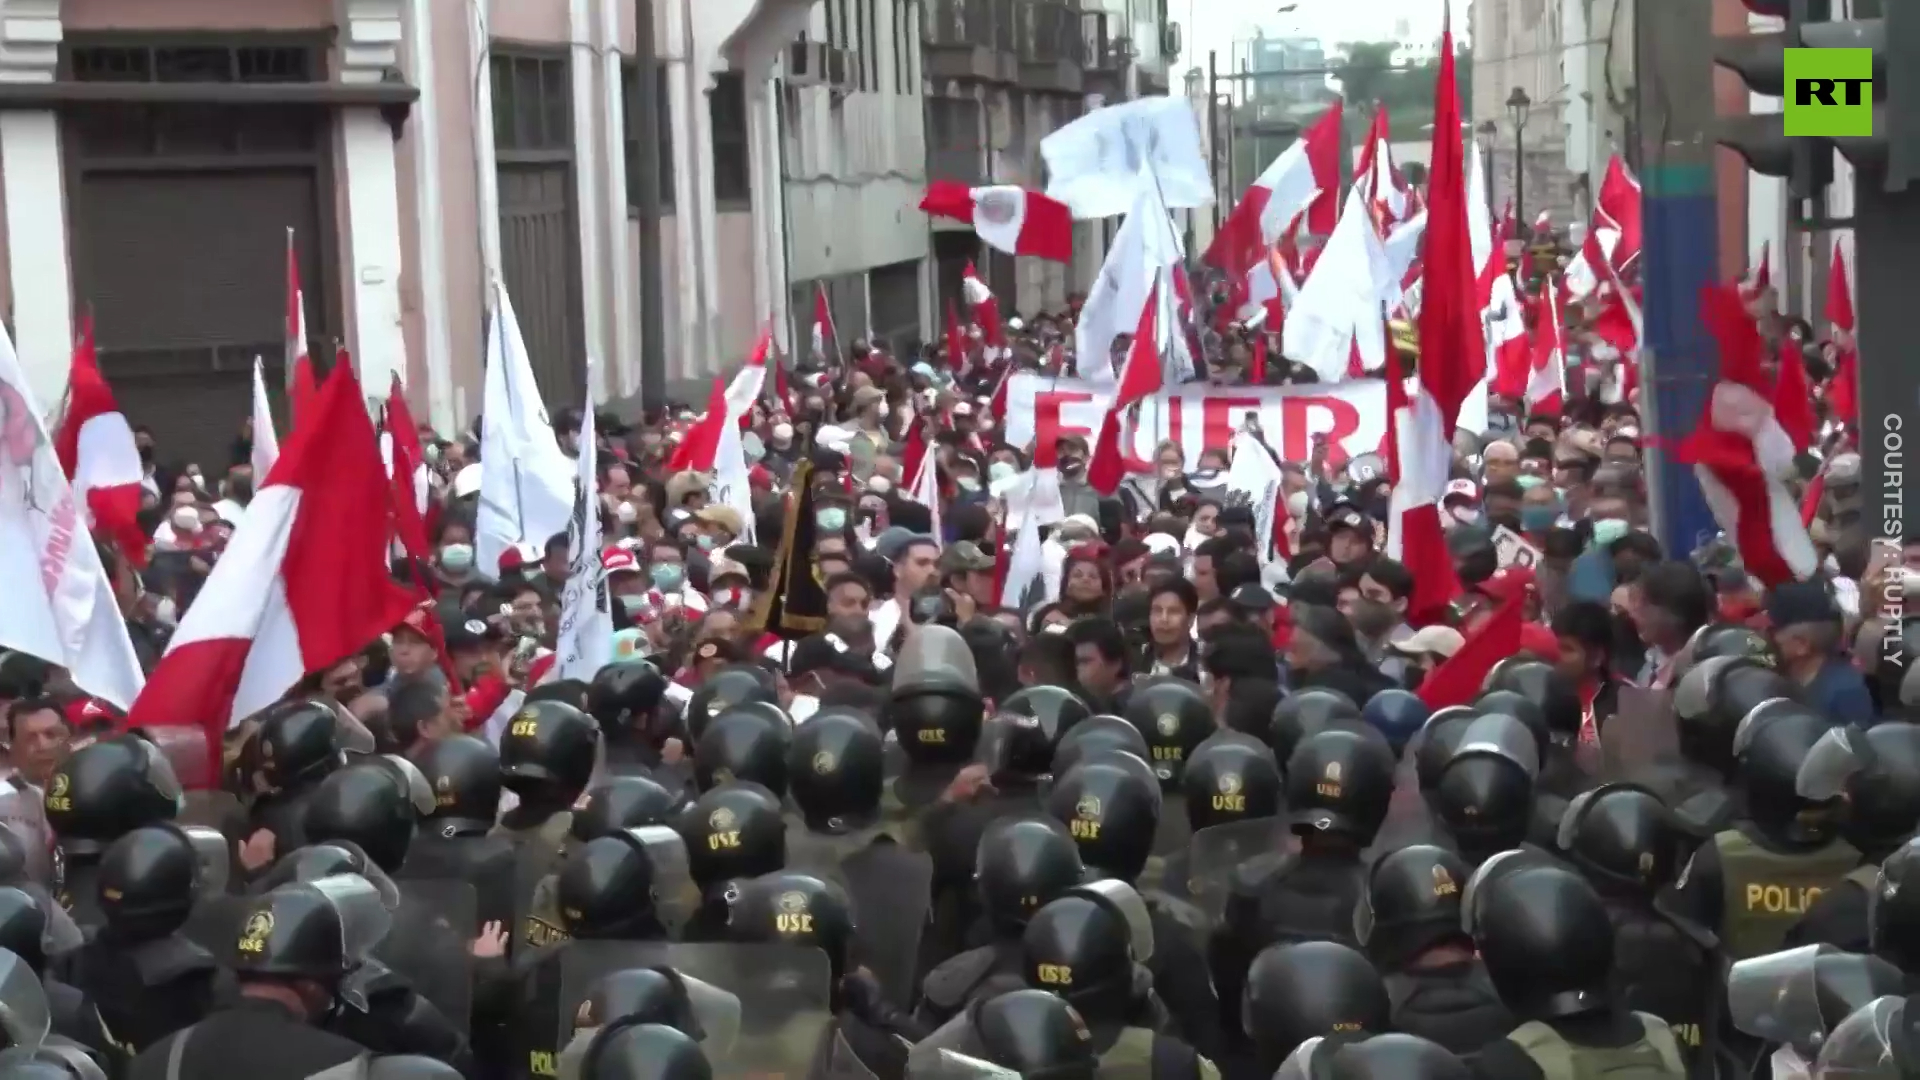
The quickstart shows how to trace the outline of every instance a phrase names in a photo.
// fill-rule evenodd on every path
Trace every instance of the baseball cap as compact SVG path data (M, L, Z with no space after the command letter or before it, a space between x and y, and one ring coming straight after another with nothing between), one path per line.
M1793 581L1776 586L1766 598L1765 609L1770 624L1776 629L1795 625L1834 622L1841 621L1841 613L1838 605L1822 583Z
M1389 643L1388 648L1406 655L1414 656L1431 654L1446 658L1452 657L1464 644L1464 635L1454 628L1441 625L1431 625L1417 631L1408 637L1396 642Z
M601 555L603 572L608 575L619 573L637 573L640 568L638 560L630 550L618 547L605 549Z
M1341 500L1331 507L1326 516L1326 523L1330 532L1342 529L1355 529L1364 531L1371 537L1372 527L1366 514L1350 501Z
M787 669L790 677L819 672L829 672L869 682L879 682L880 675L871 655L856 651L832 634L814 634L793 644L787 659Z
M1228 599L1236 607L1251 614L1260 614L1271 610L1277 605L1273 595L1263 586L1251 582L1235 588L1229 595Z
M477 463L465 466L455 475L452 485L453 495L457 498L464 498L478 493L481 487L482 477L482 466Z
M1472 480L1464 479L1456 479L1448 483L1443 496L1443 501L1450 499L1463 499L1470 502L1478 502L1480 498L1480 492L1478 486Z
M962 540L946 548L939 561L939 572L944 573L967 572L982 572L994 569L996 560L985 553L977 543Z
M744 526L740 513L731 507L723 505L710 505L695 513L695 518L704 523L717 526L725 530L732 536L738 537L744 534Z

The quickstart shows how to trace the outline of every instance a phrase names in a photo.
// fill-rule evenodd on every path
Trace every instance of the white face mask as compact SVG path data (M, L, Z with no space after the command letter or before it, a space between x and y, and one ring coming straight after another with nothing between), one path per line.
M1289 516L1295 519L1305 519L1310 505L1310 495L1307 491L1303 490L1289 494L1287 498L1287 509Z
M163 597L156 601L154 609L154 620L162 625L170 627L177 625L177 612L175 603L171 597Z

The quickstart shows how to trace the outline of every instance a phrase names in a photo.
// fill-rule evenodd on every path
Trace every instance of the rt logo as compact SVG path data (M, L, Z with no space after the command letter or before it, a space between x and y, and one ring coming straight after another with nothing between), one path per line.
M1787 95L1783 102L1785 136L1866 137L1873 135L1873 51L1865 48L1792 48L1783 50Z

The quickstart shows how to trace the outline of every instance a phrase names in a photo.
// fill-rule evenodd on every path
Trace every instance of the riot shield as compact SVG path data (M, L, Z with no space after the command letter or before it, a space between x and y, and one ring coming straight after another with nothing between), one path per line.
M991 1063L982 1059L945 1049L936 1049L928 1053L911 1053L908 1061L907 1080L1019 1080L1021 1073Z
M716 1078L779 1074L806 1075L831 1020L831 969L826 955L817 948L758 944L747 945L595 941L570 943L561 956L558 1046L571 1043L581 1008L603 976L625 969L664 966L738 998L739 1033L723 1054L710 1044L706 1049Z
M893 844L874 844L870 841L833 859L831 845L810 844L797 861L791 848L787 868L839 883L852 902L855 916L854 963L867 968L880 984L889 1001L904 1009L912 1006L917 988L916 973L921 937L931 909L934 867L931 857Z
M36 1048L44 1042L51 1030L51 1013L45 990L40 978L22 958L10 951L0 950L0 1027L12 1047Z
M1409 845L1435 842L1435 826L1432 812L1422 794L1418 761L1429 732L1425 728L1412 738L1404 749L1395 772L1395 786L1389 802L1387 813L1363 857L1369 864L1382 856Z
M1821 1047L1812 1075L1824 1078L1858 1078L1862 1080L1897 1080L1906 1075L1896 1062L1893 1048L1896 1030L1903 1024L1905 998L1888 996L1879 998L1856 1010L1837 1025Z
M187 791L179 812L174 819L176 823L185 826L198 826L221 830L233 822L241 822L245 820L244 812L237 796L225 790Z
M226 836L217 828L176 823L178 830L186 839L194 853L196 862L195 895L226 893L229 886L231 870L231 846Z
M1819 956L1836 951L1825 945L1811 945L1734 962L1726 979L1726 1006L1729 1017L1739 1031L1766 1041L1801 1048L1817 1047L1827 1033L1822 1014L1816 967Z
M632 1021L618 976L623 972L647 969L621 969L595 982L570 1018L562 1016L562 1032L571 1031L556 1062L560 1077L581 1078L592 1041L609 1026ZM738 997L702 981L677 973L685 993L695 1030L686 1033L697 1038L710 1063L723 1060L731 1053L741 1026L741 1005Z
M1607 778L1618 780L1638 776L1650 769L1667 767L1681 760L1676 716L1671 692L1627 685L1620 687L1617 710L1607 723L1601 735L1602 768Z
M1129 933L1130 954L1135 963L1147 966L1152 959L1155 945L1152 917L1145 900L1131 884L1115 879L1107 878L1069 889L1068 895L1080 894L1094 898L1107 906L1122 917Z
M906 1073L908 1080L965 1080L974 1075L968 1058L984 1064L984 1049L971 1023L970 1010L964 1010L910 1048Z
M1274 1074L1273 1080L1311 1080L1315 1058L1324 1040L1322 1036L1313 1036L1295 1048Z
M473 960L468 946L479 933L477 889L470 883L455 879L437 880L407 880L401 884L399 904L395 910L392 930L374 947L374 958L408 980L417 994L437 1007L456 1028L466 1031L472 1010Z
M1189 858L1188 896L1207 917L1211 926L1219 923L1236 869L1250 858L1287 851L1292 838L1290 830L1279 818L1268 818L1229 823L1208 827L1193 834Z

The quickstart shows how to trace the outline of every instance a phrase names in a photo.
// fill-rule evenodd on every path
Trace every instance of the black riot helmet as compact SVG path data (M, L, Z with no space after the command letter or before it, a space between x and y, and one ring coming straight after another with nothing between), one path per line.
M1124 881L1134 881L1146 866L1163 807L1163 794L1144 768L1129 768L1121 754L1087 760L1057 779L1047 795L1047 812L1066 826L1088 867Z
M1195 748L1187 758L1180 782L1191 832L1215 825L1275 816L1282 806L1282 776L1271 750L1256 738L1234 731L1218 731Z
M1503 689L1484 692L1475 700L1473 708L1484 715L1497 714L1511 716L1519 720L1533 734L1538 745L1542 747L1549 745L1553 733L1547 722L1545 711L1542 705L1516 691Z
M1281 700L1271 718L1268 741L1284 771L1296 746L1308 736L1322 730L1344 724L1357 726L1363 723L1361 709L1349 696L1336 690L1315 687L1291 694Z
M1082 761L1108 751L1121 751L1130 753L1144 761L1149 757L1149 750L1146 741L1137 728L1122 719L1108 715L1095 715L1074 726L1060 738L1053 754L1051 772L1057 776L1065 774Z
M570 831L574 839L583 842L618 831L670 824L686 800L680 792L669 789L647 775L620 775L609 777L590 787L572 813Z
M1564 810L1557 831L1556 846L1603 894L1650 899L1674 880L1685 836L1668 808L1654 793L1632 784L1608 784L1577 795Z
M699 1042L679 1029L660 1024L606 1026L593 1038L582 1060L579 1080L712 1080L713 1069Z
M1003 817L987 825L976 851L975 879L984 913L997 931L1010 932L1025 926L1036 909L1081 882L1085 873L1079 846L1061 823L1042 817Z
M588 787L599 757L601 735L597 722L579 709L560 700L531 701L513 715L500 742L500 769L503 786L525 800L570 804Z
M666 1025L696 1038L707 1037L690 995L688 978L663 964L653 967L627 968L604 975L590 987L574 1018L574 1031L611 1025L653 1023ZM701 986L698 980L690 980L696 986Z
M1799 695L1793 683L1773 668L1746 656L1720 656L1701 661L1676 682L1673 699L1681 752L1689 759L1731 775L1736 755L1733 746L1735 732L1748 714L1761 704L1774 699L1797 700Z
M1769 667L1777 665L1774 650L1765 635L1743 624L1705 624L1695 631L1684 648L1671 676L1676 682L1695 666L1707 660L1719 657L1733 657L1750 659Z
M434 807L434 796L429 782L410 761L398 755L360 760L322 780L308 802L303 823L309 843L348 840L367 853L384 872L395 873L404 862L419 821Z
M37 974L44 974L49 914L39 899L22 889L11 887L0 887L0 948L17 955Z
M1394 788L1394 759L1383 737L1372 732L1333 727L1308 736L1295 748L1286 769L1286 801L1289 822L1297 835L1340 838L1360 846L1370 843L1384 820Z
M783 716L769 717L760 707L733 707L713 718L698 737L693 755L696 783L702 791L737 779L756 783L779 795L785 794L788 781L788 752L793 736L792 723Z
M435 800L434 810L427 816L438 825L449 826L459 823L489 827L497 820L502 787L498 751L487 740L467 734L454 734L427 742L413 754L413 762L431 785Z
M245 759L249 772L257 773L268 791L284 790L311 783L340 767L344 762L338 716L326 703L310 700L280 702L263 711L256 730L248 744Z
M1889 627L1884 632L1877 653L1878 659L1870 674L1870 682L1883 717L1903 716L1912 718L1920 707L1920 670L1920 615L1909 614L1897 628Z
M1521 852L1503 852L1484 863L1469 881L1463 897L1463 923L1471 935L1500 998L1516 1015L1526 1019L1549 1020L1606 1008L1611 1003L1608 988L1614 957L1614 930L1602 900L1591 884L1571 869L1529 862Z
M920 626L901 647L892 669L892 682L882 726L894 732L900 746L911 762L924 765L953 764L971 761L984 718L983 699L976 662L965 638L949 627L932 624Z
M1450 706L1435 711L1415 740L1413 752L1417 779L1421 792L1430 799L1446 765L1452 758L1471 721L1481 716L1478 710L1467 706Z
M1920 973L1920 840L1911 840L1882 861L1876 885L1869 899L1869 936L1871 952L1909 973Z
M970 1025L986 1061L1014 1071L1027 1080L1093 1080L1100 1061L1086 1020L1065 999L1043 990L1026 989L1007 992L980 1002L970 1015Z
M1187 756L1217 730L1211 705L1197 685L1187 680L1173 677L1154 677L1132 686L1124 708L1124 718L1140 731L1148 745L1148 760L1165 791L1176 791Z
M72 753L49 779L43 800L47 820L63 845L72 850L98 848L135 829L173 819L183 798L180 784L168 762L153 743L131 733L93 743Z
M1410 845L1385 854L1369 867L1366 889L1355 915L1356 938L1382 972L1397 971L1438 945L1465 941L1461 920L1462 893L1470 870L1457 854L1435 845Z
M675 827L684 841L692 877L703 889L728 879L754 877L780 870L785 864L786 827L779 799L766 789L747 782L734 782L705 792L681 813Z
M1797 844L1819 844L1838 835L1846 779L1858 767L1859 756L1851 747L1860 734L1836 727L1826 716L1806 706L1757 710L1737 727L1733 744L1738 779L1745 793L1748 816L1763 833Z
M1241 1005L1242 1026L1252 1040L1263 1075L1272 1073L1298 1046L1311 1038L1386 1032L1390 1027L1391 1004L1382 978L1365 956L1352 948L1335 942L1314 941L1265 947L1248 967Z
M1483 691L1511 691L1536 705L1548 731L1562 737L1576 737L1581 729L1584 710L1577 687L1550 664L1529 658L1511 657L1496 664L1485 680Z
M849 969L850 952L855 930L851 900L838 884L807 874L791 872L772 873L745 883L731 907L727 933L729 941L750 944L771 944L819 948L829 958L833 980L839 980Z
M1457 840L1462 853L1472 863L1522 842L1532 819L1536 775L1539 765L1539 749L1532 735L1518 719L1505 716L1482 716L1466 726L1451 758L1443 768L1429 800L1437 816Z
M1362 719L1365 724L1386 738L1391 749L1398 755L1426 723L1432 713L1424 701L1410 691L1398 688L1388 688L1375 693L1362 707Z
M1859 735L1859 768L1846 782L1848 810L1840 832L1849 843L1871 857L1880 857L1920 830L1920 725L1909 723L1881 723Z
M596 672L589 686L588 711L610 737L644 725L661 701L668 686L668 679L651 660L641 658L606 664Z
M1106 1025L1124 1022L1135 1000L1133 929L1122 911L1090 895L1071 892L1040 907L1031 918L1022 936L1022 976L1030 987L1059 995L1095 1024Z
M1021 688L999 704L982 732L977 756L994 777L1035 778L1053 771L1055 751L1063 734L1093 715L1088 705L1069 690L1052 684Z
M411 1055L383 1055L370 1058L366 1065L366 1080L460 1080L461 1074L457 1069L435 1058L415 1054Z
M561 920L568 934L579 940L652 940L666 937L655 901L663 887L671 889L673 880L684 880L685 847L678 835L671 829L655 826L611 832L586 842L569 852L556 875L555 892Z
M229 855L225 837L215 830L169 823L138 828L114 841L101 858L97 878L100 907L112 935L121 941L136 942L168 936L183 925L201 894L216 894L224 889Z
M710 721L735 706L752 702L778 704L778 690L772 675L758 665L748 664L730 664L717 670L694 689L684 711L685 725L692 739L697 740Z
M1378 1035L1340 1047L1332 1053L1328 1068L1329 1080L1469 1080L1472 1074L1468 1066L1449 1050L1429 1040L1410 1034L1392 1033Z
M373 945L384 937L391 921L387 899L373 882L356 874L345 873L278 885L248 900L232 950L231 967L243 981L253 977L313 980L329 987L362 962Z
M789 793L809 828L829 832L870 822L878 816L885 786L884 741L875 723L854 713L837 712L815 715L794 731L787 762Z

